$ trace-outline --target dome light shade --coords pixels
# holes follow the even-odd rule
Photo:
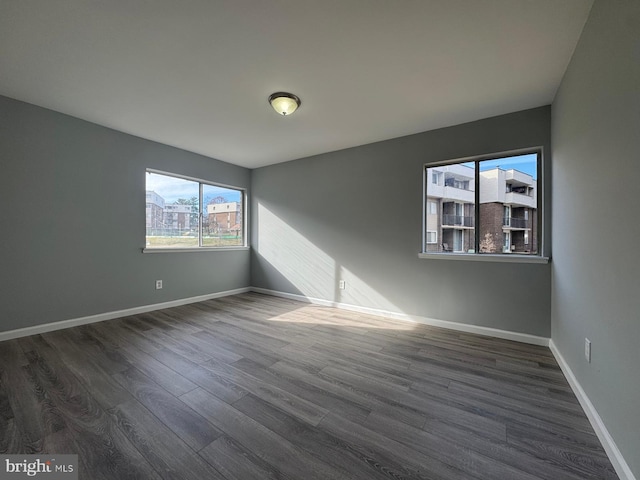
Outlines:
[[[275,111],[279,114],[285,116],[290,115],[296,111],[301,104],[300,100],[297,96],[290,93],[282,92],[276,92],[269,96],[269,102]]]

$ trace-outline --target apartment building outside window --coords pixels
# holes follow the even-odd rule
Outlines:
[[[427,253],[506,254],[539,255],[539,206],[538,202],[540,151],[530,153],[448,163],[425,167],[425,199],[424,216],[425,230],[423,252]],[[434,243],[433,238],[439,239]]]
[[[164,172],[147,170],[146,179],[146,250],[159,249],[190,249],[240,247],[245,246],[244,219],[245,191],[240,188],[221,185]]]

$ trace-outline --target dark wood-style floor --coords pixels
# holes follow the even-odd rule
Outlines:
[[[244,294],[0,343],[0,453],[78,453],[82,479],[349,479],[611,479],[618,478],[549,349],[327,308],[256,294]]]

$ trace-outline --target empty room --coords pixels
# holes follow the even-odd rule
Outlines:
[[[640,2],[636,0],[250,0],[93,2],[84,0],[0,0],[0,203],[3,207],[0,260],[0,478],[119,479],[498,479],[529,480],[640,479],[640,259],[634,246],[640,235]]]

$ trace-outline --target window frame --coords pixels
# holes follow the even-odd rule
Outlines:
[[[176,248],[166,247],[146,247],[146,230],[145,233],[145,247],[141,248],[143,253],[165,253],[188,252],[221,251],[248,250],[248,225],[249,221],[248,216],[248,195],[247,188],[235,186],[180,174],[149,168],[145,168],[145,194],[146,192],[146,175],[151,173],[194,182],[198,183],[198,246],[180,247]],[[241,193],[242,211],[242,245],[220,246],[203,246],[203,185],[225,188],[235,190]]]
[[[545,190],[544,179],[544,147],[538,146],[454,159],[423,164],[422,228],[422,246],[418,257],[425,259],[462,260],[514,263],[547,263],[551,260],[546,254],[544,236],[547,225],[543,224],[546,214],[544,194]],[[537,202],[535,216],[537,223],[537,240],[538,254],[527,254],[479,253],[478,222],[480,215],[480,162],[490,160],[494,160],[528,154],[537,154]],[[434,168],[465,163],[473,163],[475,168],[474,215],[474,223],[476,227],[474,233],[476,247],[472,253],[454,252],[426,252],[426,221],[428,210],[428,183],[432,183],[428,173],[430,168]]]

